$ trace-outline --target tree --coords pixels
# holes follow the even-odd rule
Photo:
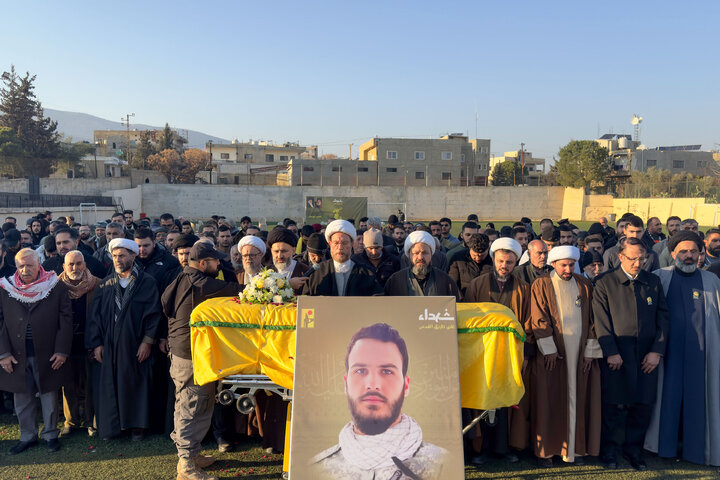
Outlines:
[[[136,168],[145,168],[148,157],[158,152],[152,141],[152,136],[151,132],[146,130],[146,131],[141,132],[139,143],[133,156],[132,157],[132,163],[131,167]]]
[[[511,159],[499,163],[494,166],[492,172],[492,185],[497,186],[509,186],[520,185],[522,181],[528,174],[528,170],[527,165],[521,173],[521,165],[518,161]]]
[[[604,183],[612,171],[613,159],[609,157],[608,150],[592,140],[573,140],[559,150],[559,158],[555,163],[559,183],[564,186],[587,189],[594,183]]]
[[[165,126],[159,136],[158,141],[158,145],[157,150],[162,152],[164,150],[171,149],[175,149],[175,140],[176,134],[170,128],[167,122]]]
[[[46,175],[61,153],[60,142],[60,136],[57,131],[57,123],[45,117],[40,100],[36,100],[34,82],[36,77],[26,73],[24,77],[19,77],[12,65],[10,72],[4,72],[1,78],[3,84],[0,88],[0,127],[8,127],[13,131],[22,148],[23,154],[23,160],[16,163],[15,175],[24,175],[33,174]]]
[[[195,183],[195,178],[198,172],[208,169],[211,163],[210,154],[198,149],[187,149],[181,156],[175,149],[166,149],[157,154],[151,155],[147,158],[148,165],[153,169],[159,171],[164,174],[170,183]]]

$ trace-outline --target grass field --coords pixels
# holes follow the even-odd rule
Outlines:
[[[15,419],[10,415],[1,415],[0,420],[0,480],[42,479],[71,480],[77,479],[108,480],[122,479],[143,480],[175,479],[177,458],[174,446],[168,437],[156,435],[147,437],[143,442],[132,442],[128,439],[105,441],[87,436],[83,431],[79,431],[67,439],[61,440],[62,449],[55,453],[48,453],[42,444],[16,456],[8,456],[7,452],[19,438],[19,429]],[[652,457],[647,458],[650,470],[638,473],[622,460],[618,471],[606,471],[593,459],[584,467],[558,465],[548,469],[537,469],[532,455],[523,454],[520,462],[513,464],[502,461],[490,462],[480,470],[475,467],[466,467],[466,479],[545,479],[568,478],[599,480],[621,479],[626,480],[655,479],[705,479],[720,478],[720,469],[693,465],[686,462],[659,459]],[[213,443],[206,443],[204,453],[214,455],[218,460],[208,471],[222,479],[281,479],[282,467],[282,455],[268,454],[261,449],[259,442],[254,439],[249,439],[236,445],[234,452],[218,454]]]

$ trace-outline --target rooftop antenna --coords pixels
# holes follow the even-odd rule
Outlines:
[[[631,120],[631,123],[634,127],[634,140],[635,142],[639,142],[640,125],[642,122],[643,118],[639,116],[636,114],[634,114]]]

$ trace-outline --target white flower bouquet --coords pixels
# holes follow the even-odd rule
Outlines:
[[[272,270],[265,268],[256,275],[252,277],[250,281],[239,295],[239,301],[244,303],[263,304],[273,303],[275,304],[292,303],[296,300],[293,290],[284,275],[278,273]]]

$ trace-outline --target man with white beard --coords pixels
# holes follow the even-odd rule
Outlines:
[[[241,257],[241,267],[238,271],[238,278],[242,277],[242,284],[245,285],[249,284],[252,277],[260,272],[262,268],[262,259],[266,252],[266,245],[260,238],[252,235],[246,235],[238,242],[238,247]]]
[[[309,280],[303,288],[303,295],[320,296],[369,296],[382,294],[382,289],[374,273],[366,267],[355,263],[351,260],[352,246],[357,237],[356,230],[350,222],[338,219],[329,223],[325,231],[325,237],[330,246],[331,259],[324,262],[309,276]]]
[[[271,251],[273,264],[271,268],[284,276],[289,283],[296,295],[302,294],[302,288],[309,279],[305,275],[309,268],[308,266],[293,259],[293,255],[296,249],[297,241],[297,237],[291,231],[284,227],[278,226],[271,231],[268,236],[267,244]]]
[[[389,278],[385,285],[385,294],[389,296],[455,296],[458,301],[461,297],[457,284],[447,273],[431,265],[431,260],[436,248],[435,240],[430,233],[423,231],[416,231],[407,236],[405,243],[405,254],[411,262],[411,266],[398,271]]]

